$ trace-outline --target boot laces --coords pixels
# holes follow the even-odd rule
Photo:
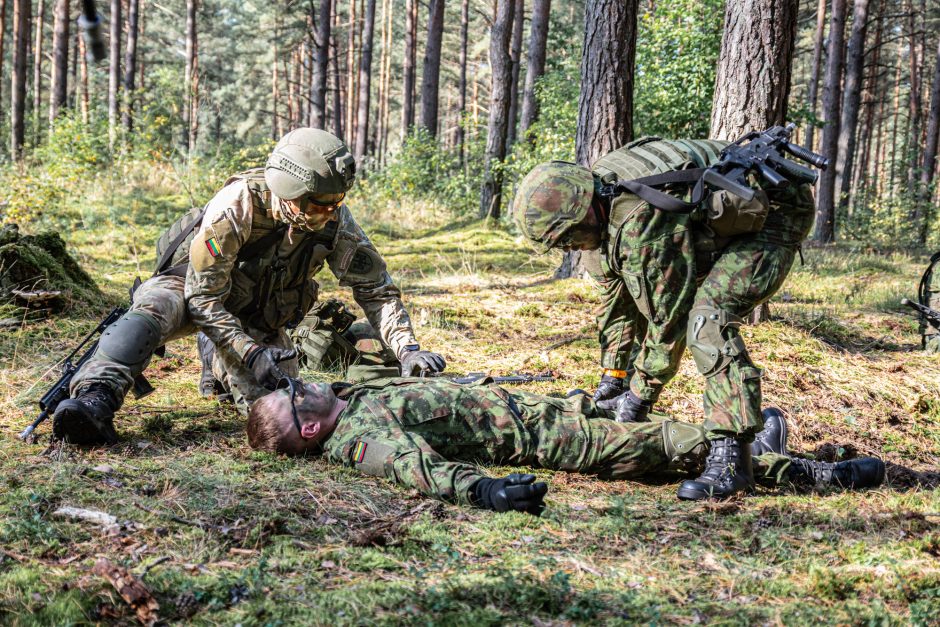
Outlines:
[[[800,458],[792,458],[792,462],[795,468],[800,471],[809,478],[816,484],[827,484],[832,481],[833,473],[836,467],[836,463],[831,463],[816,461]]]
[[[734,461],[740,458],[740,443],[731,437],[712,441],[710,450],[706,460],[706,467],[700,479],[707,479],[717,483],[730,479],[733,475]]]

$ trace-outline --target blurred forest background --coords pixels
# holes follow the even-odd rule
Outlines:
[[[203,204],[227,176],[244,167],[260,165],[276,137],[297,126],[320,126],[345,139],[357,156],[363,179],[355,194],[369,211],[400,207],[404,198],[440,221],[484,216],[505,222],[514,184],[535,163],[549,159],[591,161],[607,150],[642,135],[736,138],[742,131],[788,120],[801,125],[795,140],[829,157],[833,165],[819,182],[816,239],[918,249],[940,246],[936,176],[940,96],[940,2],[936,0],[723,0],[450,0],[290,0],[233,2],[229,0],[112,0],[97,3],[107,48],[102,63],[90,63],[76,22],[84,4],[77,0],[0,0],[0,130],[9,140],[0,144],[0,223],[40,221],[62,227],[131,218],[144,200],[163,205],[167,220],[191,204]]]

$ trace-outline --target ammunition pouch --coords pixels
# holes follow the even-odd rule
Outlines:
[[[766,193],[757,189],[753,198],[749,201],[731,192],[723,190],[717,190],[710,195],[706,204],[708,224],[717,237],[730,237],[741,234],[758,232],[762,229],[769,213],[770,205]]]
[[[714,375],[727,369],[734,359],[740,355],[746,353],[746,346],[737,331],[743,323],[743,319],[729,312],[713,308],[696,308],[690,313],[687,332],[687,344],[692,354],[699,372],[707,377]],[[725,331],[729,337],[725,340]]]

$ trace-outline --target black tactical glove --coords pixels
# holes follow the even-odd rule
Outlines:
[[[245,365],[249,368],[260,385],[269,390],[275,390],[279,380],[288,376],[278,367],[279,362],[292,359],[297,356],[296,350],[290,350],[272,347],[265,347],[257,346],[245,356]]]
[[[601,379],[599,384],[593,396],[593,400],[596,402],[612,399],[621,395],[624,391],[624,379],[606,374],[604,374]]]
[[[430,351],[414,350],[407,350],[402,355],[400,359],[402,376],[412,376],[417,375],[424,371],[432,373],[442,372],[446,365],[444,358],[439,354]]]
[[[648,414],[652,407],[652,402],[648,401],[644,401],[635,395],[631,390],[627,390],[626,392],[615,398],[598,402],[597,407],[606,410],[613,411],[615,420],[622,423],[637,422],[649,422]]]
[[[505,477],[497,479],[485,478],[478,480],[470,489],[472,503],[478,507],[498,512],[517,511],[539,516],[545,507],[543,501],[548,489],[547,483],[541,482],[535,483],[536,475],[513,473]]]

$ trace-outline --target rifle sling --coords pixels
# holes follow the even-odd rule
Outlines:
[[[632,193],[659,210],[674,213],[690,213],[697,208],[704,196],[704,185],[702,178],[707,168],[692,168],[681,170],[676,170],[631,180],[619,180],[612,187],[613,195],[626,192]],[[664,187],[677,184],[688,185],[694,184],[692,202],[687,202],[661,191],[656,187]]]

